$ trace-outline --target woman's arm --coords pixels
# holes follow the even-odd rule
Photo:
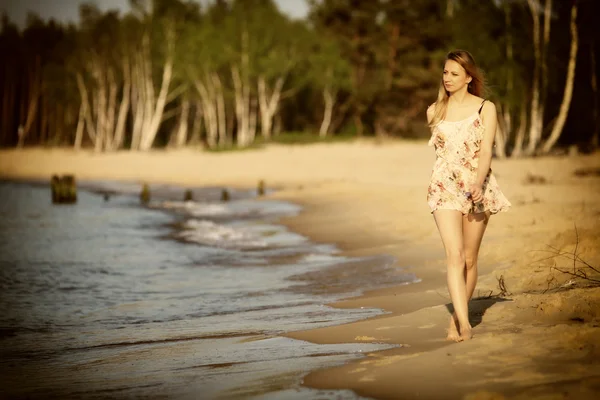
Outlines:
[[[482,118],[485,129],[483,138],[480,145],[479,156],[479,161],[477,175],[474,185],[471,192],[473,197],[473,201],[479,202],[483,199],[482,186],[487,176],[491,166],[492,152],[497,126],[497,116],[495,104],[491,102],[486,102],[483,107],[482,114]]]

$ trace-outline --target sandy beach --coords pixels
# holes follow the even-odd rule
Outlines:
[[[284,219],[283,224],[317,242],[334,243],[349,256],[389,254],[397,258],[397,267],[422,279],[419,283],[366,292],[362,296],[331,304],[342,308],[379,308],[388,311],[383,316],[348,324],[286,334],[292,338],[321,343],[373,342],[401,345],[394,349],[367,354],[361,359],[336,368],[314,371],[303,379],[306,386],[322,389],[350,389],[365,397],[388,399],[597,399],[600,395],[600,189],[600,154],[546,157],[493,161],[492,166],[501,188],[513,205],[510,211],[492,217],[482,244],[479,262],[480,279],[470,307],[475,339],[455,344],[444,340],[449,316],[443,247],[425,199],[434,153],[423,141],[393,141],[382,143],[366,140],[346,143],[293,146],[272,145],[258,150],[216,153],[189,150],[142,153],[123,152],[104,154],[66,149],[0,150],[0,178],[49,180],[52,174],[73,173],[78,180],[103,179],[198,186],[253,187],[262,179],[269,188],[279,189],[267,197],[291,201],[305,207],[301,215]]]

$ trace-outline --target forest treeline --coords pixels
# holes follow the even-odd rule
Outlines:
[[[597,0],[309,0],[309,14],[300,21],[285,16],[272,0],[217,0],[207,3],[188,0],[130,0],[131,12],[101,11],[91,3],[81,5],[78,24],[59,23],[30,14],[24,27],[19,27],[4,14],[0,34],[0,50],[4,62],[0,63],[0,145],[4,147],[23,146],[68,146],[106,151],[125,149],[145,151],[152,148],[200,146],[210,149],[244,147],[295,131],[324,138],[339,135],[424,138],[430,134],[425,122],[425,109],[436,99],[445,53],[456,48],[469,50],[485,73],[490,92],[486,96],[497,104],[499,126],[496,141],[497,157],[547,153],[558,145],[576,145],[587,150],[598,148],[600,119],[598,90],[600,34],[593,20],[600,12]]]

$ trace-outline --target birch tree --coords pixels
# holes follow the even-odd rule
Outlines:
[[[290,22],[279,11],[272,0],[255,0],[241,1],[232,2],[231,10],[224,25],[227,32],[228,56],[233,93],[237,132],[236,134],[238,146],[246,146],[254,141],[259,119],[262,137],[268,139],[272,136],[273,120],[279,109],[279,104],[284,94],[283,90],[292,69],[302,55],[298,50],[298,38],[302,36],[301,27]]]
[[[159,1],[145,2],[141,0],[131,1],[135,20],[130,21],[137,46],[131,57],[131,74],[132,88],[131,95],[132,133],[131,150],[147,151],[151,148],[160,129],[168,100],[174,100],[174,96],[169,98],[169,93],[173,76],[175,49],[175,19],[169,7],[177,7],[178,1]]]
[[[133,106],[132,113],[134,120],[132,136],[132,149],[146,151],[151,148],[160,127],[166,103],[173,72],[173,52],[174,38],[171,30],[166,31],[166,43],[167,51],[164,58],[160,64],[161,77],[157,86],[153,74],[154,70],[151,54],[151,44],[150,31],[143,32],[139,49],[134,56],[134,60],[132,64],[132,79],[134,83],[132,93]]]
[[[219,33],[219,29],[209,21],[205,20],[200,23],[190,25],[186,35],[184,58],[184,63],[187,67],[187,73],[199,98],[199,112],[198,117],[202,116],[204,121],[206,145],[210,148],[224,146],[231,141],[227,136],[226,95],[221,71],[226,71],[227,55],[222,51],[226,43]]]
[[[512,126],[511,99],[513,98],[514,82],[514,62],[513,39],[512,26],[511,7],[506,1],[503,5],[503,9],[505,18],[505,23],[506,57],[507,61],[506,70],[506,96],[508,100],[500,112],[502,123],[502,127],[501,131],[497,133],[496,144],[497,154],[499,158],[504,158],[506,155],[506,144],[510,139],[511,133],[513,128]]]
[[[527,154],[533,155],[542,137],[544,110],[544,97],[547,87],[547,53],[550,31],[550,21],[552,9],[552,0],[545,0],[545,6],[542,11],[541,4],[536,0],[527,0],[533,20],[533,40],[535,63],[532,87],[532,95],[530,125],[527,150]],[[540,20],[540,13],[544,15],[543,37],[540,37],[541,33]]]
[[[120,22],[116,13],[110,12],[103,15],[96,7],[84,5],[81,10],[82,32],[80,36],[79,49],[73,62],[73,77],[76,82],[80,97],[79,114],[74,144],[75,149],[81,147],[83,131],[87,132],[95,151],[115,151],[123,145],[125,125],[130,106],[131,85],[130,66],[129,56],[123,43],[123,38],[120,34]]]
[[[224,22],[224,30],[227,34],[227,43],[229,71],[232,84],[236,125],[236,142],[239,147],[245,147],[251,144],[255,139],[257,117],[256,84],[257,80],[255,52],[253,51],[254,41],[260,39],[252,36],[253,20],[246,15],[252,16],[252,6],[262,6],[253,2],[235,1],[231,11]]]
[[[305,47],[308,43],[308,34],[303,24],[291,22],[274,7],[264,6],[256,9],[256,13],[253,17],[254,52],[257,65],[257,98],[260,115],[261,136],[267,140],[272,136],[273,120],[278,111],[283,95],[284,86],[288,86],[290,74],[295,67],[301,62],[308,51]],[[297,79],[296,83],[300,86],[304,83]],[[285,35],[281,35],[281,32],[289,32]]]
[[[48,50],[41,48],[46,41],[44,23],[37,15],[29,15],[27,23],[27,28],[23,34],[23,43],[26,49],[25,58],[27,62],[25,70],[21,72],[25,80],[23,95],[21,96],[21,109],[19,121],[19,131],[17,147],[23,147],[26,139],[34,127],[34,123],[39,122],[38,118],[42,99],[42,93],[44,84],[43,79],[43,65],[42,63],[43,53]]]
[[[596,60],[596,56],[594,52],[595,48],[595,42],[593,39],[590,44],[590,85],[592,89],[593,97],[593,110],[594,131],[591,142],[592,148],[595,149],[600,145],[600,115],[598,95],[597,71]]]
[[[180,112],[178,122],[176,128],[172,134],[171,143],[173,147],[177,148],[181,148],[185,146],[187,142],[188,138],[189,127],[190,101],[188,96],[184,96],[181,101]]]
[[[311,75],[311,82],[314,87],[321,92],[323,108],[322,117],[319,129],[319,137],[325,137],[332,132],[330,130],[334,114],[334,109],[338,100],[338,92],[350,89],[350,67],[344,58],[340,57],[340,50],[338,44],[331,38],[322,32],[316,32],[314,38],[313,51],[310,56],[310,68],[307,74]]]
[[[567,118],[572,97],[576,66],[578,46],[577,12],[577,1],[573,1],[571,9],[570,25],[571,41],[567,74],[563,97],[558,116],[549,137],[542,147],[542,153],[548,153],[559,138],[563,130],[565,122]]]

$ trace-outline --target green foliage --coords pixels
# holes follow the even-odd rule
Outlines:
[[[4,15],[1,22],[0,47],[4,61],[0,67],[0,89],[11,99],[0,112],[0,145],[14,145],[27,109],[36,62],[42,67],[42,100],[46,101],[51,114],[64,115],[63,126],[52,128],[65,134],[51,133],[45,138],[41,115],[37,115],[27,142],[31,144],[73,142],[80,102],[75,77],[80,73],[93,92],[94,87],[93,66],[101,65],[104,71],[110,71],[120,86],[124,80],[124,62],[132,62],[146,36],[150,44],[150,70],[156,82],[160,82],[165,58],[174,57],[174,68],[167,114],[178,117],[183,96],[191,101],[190,122],[203,110],[194,83],[218,76],[223,88],[228,134],[235,135],[237,125],[232,68],[239,67],[252,102],[256,101],[259,77],[266,81],[268,91],[272,90],[277,79],[284,78],[284,85],[276,116],[279,131],[288,132],[273,136],[271,142],[292,144],[324,141],[313,134],[295,134],[290,132],[317,132],[323,119],[326,95],[333,95],[331,130],[336,140],[367,134],[413,137],[426,136],[425,108],[435,100],[445,54],[454,47],[469,50],[485,73],[491,98],[513,113],[516,121],[519,107],[529,100],[534,61],[532,42],[532,15],[525,1],[498,0],[494,1],[454,0],[454,15],[447,15],[448,0],[309,0],[310,10],[306,20],[292,20],[280,12],[273,0],[217,0],[206,2],[191,0],[130,0],[131,11],[124,15],[114,11],[103,12],[91,3],[80,6],[80,22],[76,25],[62,25],[31,14],[24,29],[20,29]],[[595,52],[598,65],[600,40],[592,16],[598,13],[598,1],[580,0],[579,26],[581,42],[572,109],[577,110],[577,118],[570,118],[565,129],[580,135],[572,141],[584,141],[594,129],[591,106],[598,95],[590,88],[591,64],[590,49]],[[553,117],[561,100],[569,46],[568,26],[570,3],[554,1],[550,46],[547,53],[548,65],[547,119]],[[164,119],[155,143],[167,144],[178,119]],[[507,42],[513,42],[513,61],[507,58]],[[129,136],[132,122],[129,117],[126,131]],[[511,91],[507,83],[511,76],[514,83]],[[262,139],[257,138],[255,146],[263,145]],[[227,146],[212,151],[230,151]]]

